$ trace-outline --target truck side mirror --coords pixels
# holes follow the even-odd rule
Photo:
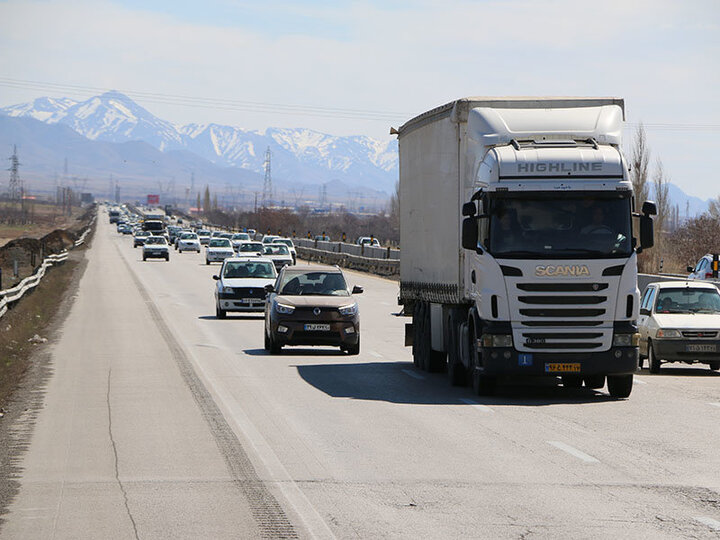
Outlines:
[[[652,218],[648,215],[641,215],[640,218],[640,247],[637,252],[641,252],[644,249],[651,248],[654,244],[654,226]]]
[[[471,202],[467,202],[469,203],[464,203],[462,207],[462,215],[466,217],[476,216],[476,207],[475,203]]]
[[[642,206],[642,213],[647,216],[652,215],[657,215],[657,207],[654,201],[645,201]]]
[[[477,251],[478,243],[478,234],[477,219],[474,217],[466,217],[462,223],[462,248],[469,250]]]

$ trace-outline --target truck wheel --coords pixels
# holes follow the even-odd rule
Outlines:
[[[648,343],[648,358],[649,370],[651,374],[656,374],[660,373],[660,359],[655,355],[654,350],[651,343]]]
[[[470,324],[469,333],[470,341],[469,346],[470,356],[471,374],[473,391],[478,395],[483,396],[490,396],[496,394],[497,382],[497,377],[481,374],[479,369],[481,360],[477,348],[477,342],[475,335],[474,325],[471,320]]]
[[[605,375],[592,375],[584,377],[584,383],[586,388],[593,389],[602,389],[605,385]]]
[[[710,369],[714,371],[716,371],[720,370],[720,362],[710,362],[709,365]]]
[[[627,375],[608,375],[607,380],[608,390],[611,397],[618,398],[627,398],[631,393],[633,385],[633,374]]]
[[[569,388],[578,389],[582,387],[583,381],[583,377],[576,375],[562,375],[561,377],[562,383],[564,387]]]

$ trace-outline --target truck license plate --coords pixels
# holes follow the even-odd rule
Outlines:
[[[685,346],[687,352],[716,352],[716,344],[689,344]]]
[[[304,330],[307,331],[329,331],[330,329],[330,324],[322,324],[314,323],[312,324],[305,324],[304,326]]]
[[[548,373],[579,373],[581,370],[581,363],[545,363],[545,371]]]

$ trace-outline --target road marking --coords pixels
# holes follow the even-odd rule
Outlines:
[[[695,517],[696,520],[701,523],[716,531],[720,531],[720,521],[715,520],[711,518],[705,517]]]
[[[720,402],[710,402],[709,405],[720,408]]]
[[[420,380],[424,380],[426,378],[425,377],[414,372],[410,370],[403,369],[402,372],[409,376]]]
[[[598,463],[599,460],[573,447],[561,442],[557,441],[547,441],[547,443],[576,457],[579,459],[588,463]]]
[[[487,406],[479,403],[473,400],[465,398],[460,398],[460,401],[464,403],[472,406],[481,412],[490,413],[494,412],[494,410]]]
[[[375,351],[370,351],[370,354],[375,357],[379,358],[383,358],[383,356],[379,353]]]

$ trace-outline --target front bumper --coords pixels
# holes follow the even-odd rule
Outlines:
[[[279,320],[273,322],[272,327],[274,338],[280,345],[315,345],[344,346],[357,345],[359,338],[359,322],[348,321],[314,321]],[[320,331],[304,329],[306,324],[319,324],[330,324],[330,329]]]
[[[201,248],[199,244],[185,244],[181,242],[177,245],[179,250],[187,251],[191,250],[199,252],[201,251]]]
[[[143,256],[147,258],[164,258],[169,257],[169,251],[167,250],[154,250],[152,251],[148,250],[144,250],[143,252]]]
[[[210,252],[206,253],[206,259],[211,262],[221,262],[225,259],[233,256],[235,254],[227,253],[217,253]]]
[[[605,375],[628,374],[634,373],[638,368],[638,347],[613,347],[608,351],[588,353],[521,353],[512,348],[496,348],[480,347],[481,356],[482,372],[487,375],[515,375],[519,374],[549,376],[554,376],[571,374],[580,375]]]
[[[657,339],[652,341],[653,352],[660,360],[691,363],[704,363],[720,361],[720,340],[714,339]],[[703,350],[701,349],[714,348],[714,351]],[[695,348],[699,350],[687,350]]]

